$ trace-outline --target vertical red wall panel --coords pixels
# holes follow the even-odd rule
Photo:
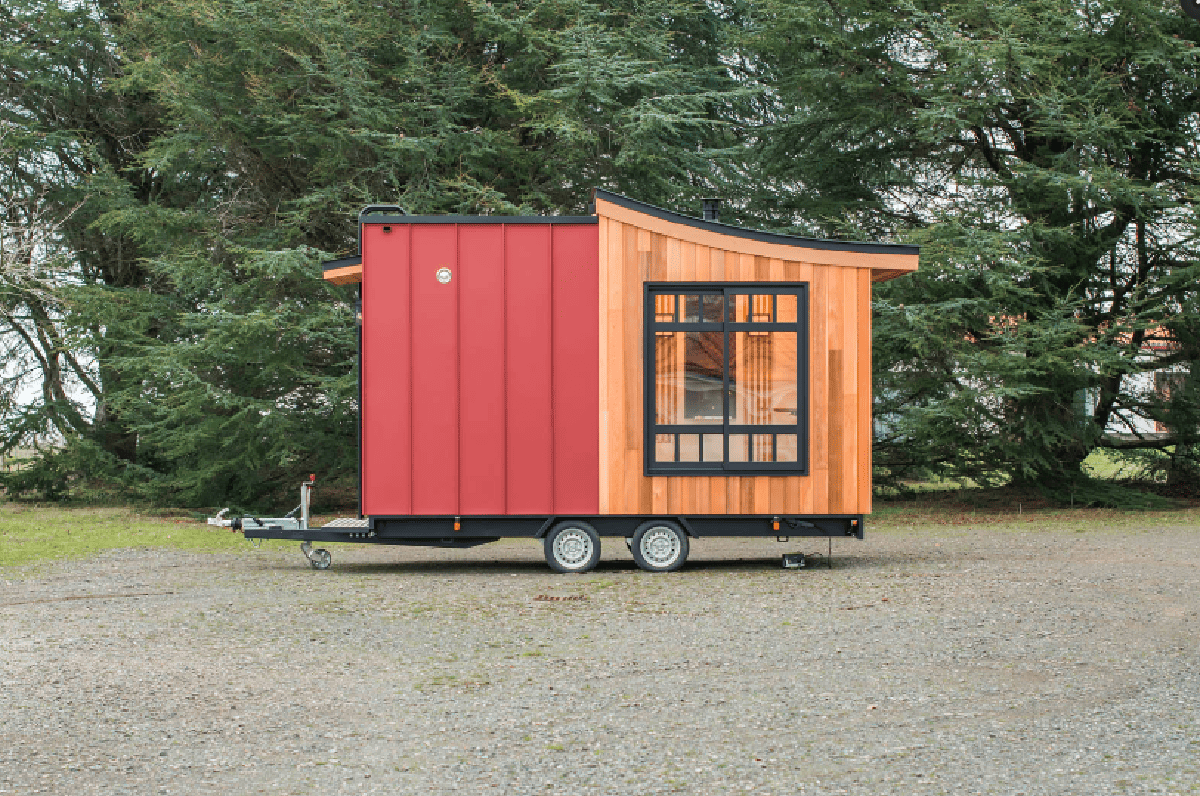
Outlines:
[[[457,225],[413,225],[410,283],[411,294],[412,464],[412,510],[414,514],[458,514],[459,448],[458,372],[459,368],[458,290],[454,275],[458,273]],[[437,273],[441,268],[450,268],[452,276],[448,283],[438,282]],[[392,311],[403,312],[403,306],[395,306]]]
[[[362,510],[366,515],[411,513],[412,508],[411,478],[409,452],[411,448],[410,417],[409,264],[409,228],[393,227],[391,233],[384,233],[380,226],[370,225],[363,228],[362,252],[364,263],[362,290],[363,327],[361,368],[362,478]]]
[[[552,512],[553,473],[551,353],[552,349],[551,230],[550,225],[509,225],[506,229],[506,282],[507,442],[507,510],[509,514],[542,514]]]
[[[460,380],[460,514],[505,514],[506,481],[505,392],[504,246],[505,228],[498,224],[466,224],[459,226],[459,267],[455,277],[459,290]]]
[[[598,227],[592,224],[506,223],[500,220],[466,224],[394,223],[363,226],[363,511],[368,515],[595,514],[598,510]],[[449,267],[450,282],[438,282],[437,271]]]
[[[598,460],[599,404],[598,362],[599,350],[599,322],[598,225],[558,225],[553,228],[552,338],[553,346],[554,488],[553,509],[555,513],[594,514],[599,512],[599,464]]]

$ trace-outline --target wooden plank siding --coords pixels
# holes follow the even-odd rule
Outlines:
[[[598,199],[595,204],[600,226],[600,513],[623,515],[666,514],[861,514],[871,510],[871,283],[916,269],[916,256],[819,250],[759,242],[685,227]],[[809,282],[809,476],[645,476],[643,466],[643,330],[644,282]]]

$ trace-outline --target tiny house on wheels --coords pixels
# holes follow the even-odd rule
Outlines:
[[[296,539],[316,568],[329,566],[329,553],[312,549],[311,542],[344,541],[465,547],[509,537],[543,538],[547,563],[561,572],[588,572],[598,561],[602,537],[623,537],[640,568],[671,571],[683,565],[693,536],[852,536],[860,538],[871,506],[871,285],[917,270],[916,246],[806,239],[719,224],[710,205],[699,220],[596,189],[592,215],[579,217],[415,216],[394,207],[367,207],[359,217],[361,256],[326,264],[325,278],[337,284],[361,284],[361,517],[308,528],[306,484],[299,518],[218,520],[252,537]]]

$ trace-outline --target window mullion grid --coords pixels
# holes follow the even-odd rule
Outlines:
[[[704,306],[702,299],[699,309],[700,322],[684,322],[684,294],[676,294],[673,322],[653,322],[655,331],[673,332],[714,331],[721,329],[724,349],[722,360],[722,402],[723,414],[721,427],[684,425],[674,426],[654,426],[654,433],[672,433],[675,440],[675,461],[670,469],[684,469],[681,465],[694,469],[737,471],[756,468],[766,470],[791,470],[791,463],[778,463],[778,434],[795,434],[807,457],[807,435],[801,432],[806,426],[807,393],[802,401],[798,395],[797,423],[785,425],[735,425],[730,422],[730,365],[732,336],[738,332],[771,331],[798,332],[797,385],[807,385],[806,375],[808,318],[807,285],[796,291],[798,299],[797,323],[781,323],[778,318],[778,294],[793,291],[773,289],[768,292],[771,297],[769,322],[737,322],[731,318],[730,300],[736,295],[744,293],[768,293],[763,288],[740,284],[720,288],[722,298],[722,319],[720,323],[702,321]],[[752,435],[771,433],[773,462],[730,463],[730,438],[733,433]],[[679,463],[681,434],[701,434],[699,458],[703,459],[703,434],[718,433],[722,435],[723,461],[708,463]],[[655,393],[652,408],[657,413],[657,397]],[[710,294],[716,291],[695,290],[699,294]],[[748,437],[748,451],[752,449],[752,437]],[[652,365],[646,369],[650,377],[654,371]]]

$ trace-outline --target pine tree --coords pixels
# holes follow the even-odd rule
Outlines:
[[[757,3],[747,72],[777,91],[759,147],[764,197],[781,220],[799,219],[817,233],[902,239],[923,244],[921,274],[883,286],[876,298],[876,381],[882,425],[876,460],[891,469],[937,466],[987,481],[1005,477],[1062,494],[1081,489],[1081,462],[1095,447],[1167,446],[1196,432],[1184,427],[1171,439],[1132,439],[1108,433],[1124,412],[1160,418],[1166,408],[1134,390],[1134,374],[1195,359],[1196,307],[1200,86],[1199,26],[1169,0],[1043,0],[999,4],[970,0],[886,4],[868,0],[833,5],[802,0]],[[1178,389],[1169,410],[1182,419],[1194,404],[1195,394]],[[1157,339],[1176,347],[1152,362],[1142,355],[1146,344]]]
[[[249,503],[315,469],[325,477],[350,476],[356,467],[353,290],[324,285],[317,263],[356,246],[355,211],[369,202],[393,202],[419,213],[583,212],[591,185],[599,184],[663,203],[710,192],[723,173],[714,163],[733,143],[722,116],[739,95],[720,58],[717,22],[707,4],[672,0],[617,5],[572,1],[415,3],[398,0],[368,5],[337,0],[314,0],[302,9],[285,0],[112,2],[18,2],[5,7],[4,92],[0,112],[28,133],[21,151],[25,185],[51,185],[61,210],[81,205],[64,225],[60,248],[78,270],[73,284],[59,286],[60,314],[94,367],[96,418],[82,427],[54,426],[67,446],[7,480],[11,488],[59,489],[84,473],[121,484],[128,494],[179,504]],[[9,415],[10,441],[50,428]],[[43,403],[35,414],[45,421],[52,407]]]

